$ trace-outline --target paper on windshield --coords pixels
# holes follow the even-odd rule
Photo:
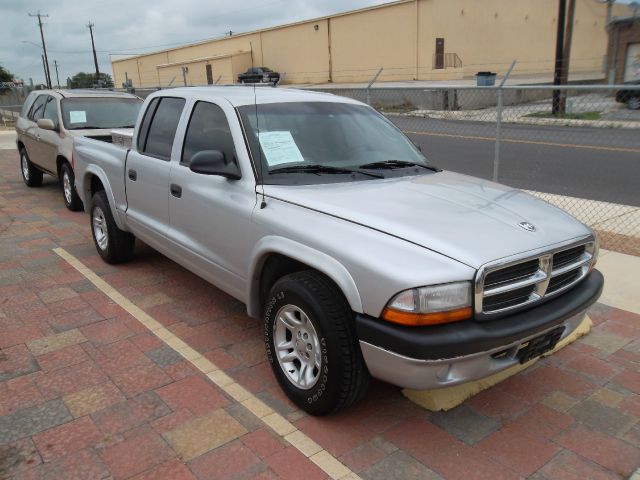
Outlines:
[[[290,131],[271,131],[269,132],[259,132],[259,138],[260,144],[265,155],[268,166],[275,166],[283,164],[304,162],[304,159],[293,138]]]
[[[75,123],[86,123],[86,111],[70,111],[69,114],[69,119],[70,123],[74,124]]]

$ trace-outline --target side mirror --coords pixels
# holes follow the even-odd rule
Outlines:
[[[42,118],[37,120],[37,124],[38,128],[40,128],[44,130],[48,130],[55,131],[56,127],[53,121],[49,119]]]
[[[189,166],[190,170],[195,173],[207,175],[216,175],[226,177],[226,178],[236,180],[241,178],[241,174],[237,165],[232,161],[227,161],[224,153],[218,150],[204,150],[193,155]]]

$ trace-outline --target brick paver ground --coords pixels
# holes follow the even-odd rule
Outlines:
[[[327,418],[313,418],[299,411],[283,396],[266,362],[258,321],[245,316],[244,306],[141,243],[133,263],[116,267],[103,264],[92,245],[87,215],[66,211],[57,184],[46,176],[43,188],[27,189],[19,176],[17,153],[0,150],[0,479],[224,479],[228,478],[305,479],[325,478],[325,473],[173,351],[54,253],[51,248],[63,247],[162,324],[295,425],[360,476],[369,479],[492,478],[580,479],[628,477],[640,464],[640,316],[597,303],[589,312],[596,326],[590,335],[447,413],[428,413],[405,399],[397,388],[375,381],[365,399],[349,411]]]

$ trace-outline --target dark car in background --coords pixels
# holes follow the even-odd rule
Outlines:
[[[625,82],[624,84],[632,85],[637,88],[632,90],[632,89],[627,90],[623,89],[617,91],[615,96],[616,102],[623,103],[627,103],[627,106],[631,109],[636,110],[640,109],[640,80],[633,80],[635,81]]]
[[[265,67],[252,67],[245,72],[238,75],[238,83],[270,83],[276,85],[280,80],[280,73],[276,72],[269,68]]]

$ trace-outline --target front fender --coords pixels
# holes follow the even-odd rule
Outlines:
[[[117,203],[112,189],[107,176],[102,168],[95,164],[89,164],[86,168],[81,178],[81,183],[76,177],[76,189],[82,200],[84,205],[85,212],[89,213],[91,197],[91,177],[96,176],[100,181],[104,188],[114,220],[119,229],[124,231],[128,231],[124,221],[121,217],[119,211],[116,207]]]
[[[322,252],[287,238],[276,236],[265,236],[257,243],[252,252],[248,275],[248,279],[247,306],[248,314],[253,317],[259,316],[261,308],[260,301],[260,281],[262,269],[269,254],[280,254],[310,266],[332,279],[341,290],[353,311],[359,313],[363,313],[362,301],[356,283],[347,269],[334,258]]]

